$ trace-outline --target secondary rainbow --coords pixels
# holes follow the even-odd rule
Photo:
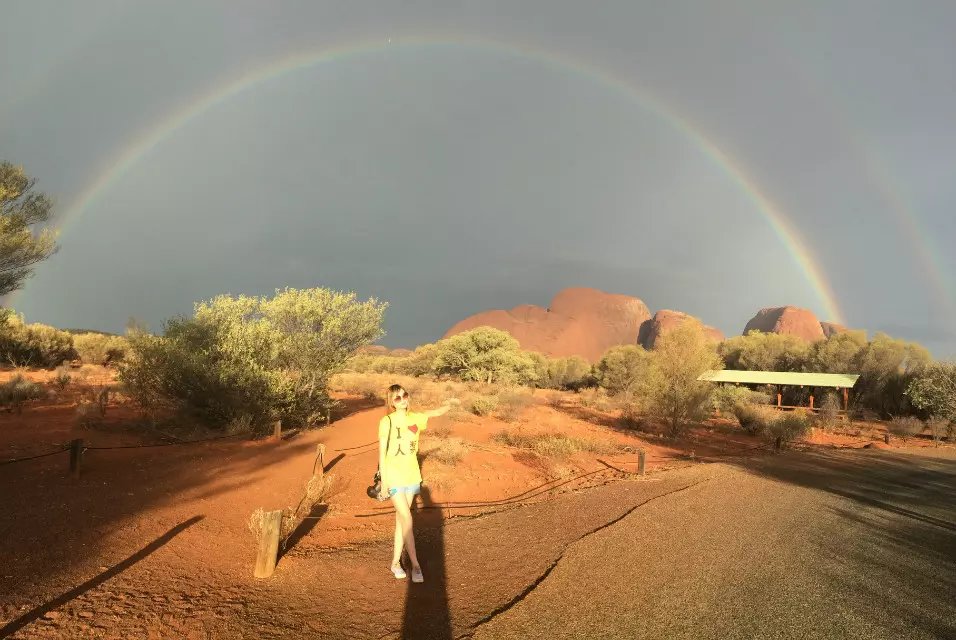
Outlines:
[[[66,210],[61,227],[64,232],[71,221],[79,216],[103,193],[133,166],[175,132],[215,106],[263,82],[318,65],[365,53],[400,47],[466,47],[530,58],[543,64],[579,74],[627,94],[640,106],[666,122],[690,140],[734,181],[740,186],[769,224],[800,268],[816,295],[828,320],[841,323],[845,321],[830,285],[807,247],[782,210],[763,193],[741,167],[686,119],[678,115],[674,109],[662,104],[648,92],[606,70],[585,64],[557,53],[531,47],[484,39],[478,40],[466,37],[421,37],[405,38],[391,37],[296,53],[249,70],[192,99],[136,137],[109,160],[105,168],[76,198]]]

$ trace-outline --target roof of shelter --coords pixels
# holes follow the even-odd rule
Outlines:
[[[855,384],[860,375],[852,374],[812,373],[777,372],[734,370],[711,370],[702,374],[698,379],[715,382],[720,382],[796,386],[852,388]]]

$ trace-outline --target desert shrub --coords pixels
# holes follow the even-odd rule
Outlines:
[[[498,396],[499,400],[496,412],[497,417],[508,422],[514,422],[520,415],[532,402],[531,394],[517,390],[507,390],[502,392]]]
[[[809,343],[793,335],[761,332],[752,330],[745,335],[732,337],[719,344],[718,351],[727,369],[770,371],[802,371],[809,352]]]
[[[453,466],[461,462],[467,452],[467,447],[462,439],[458,438],[445,438],[440,441],[438,445],[425,452],[425,458],[429,461],[434,460],[442,464]]]
[[[919,344],[895,339],[883,334],[877,334],[872,341],[867,344],[860,356],[860,377],[854,387],[854,402],[873,410],[883,417],[908,415],[913,412],[912,398],[905,393],[913,381],[921,378],[931,361],[930,353]]]
[[[372,400],[376,399],[384,401],[384,394],[388,384],[376,377],[368,374],[352,373],[342,373],[335,376],[332,388],[352,395],[356,395],[362,397]]]
[[[622,345],[609,348],[594,368],[594,377],[597,384],[613,395],[627,392],[631,390],[645,378],[650,367],[651,359],[650,353],[638,345]]]
[[[862,355],[867,343],[865,332],[861,331],[848,331],[832,335],[824,340],[816,341],[810,346],[805,365],[805,370],[810,372],[827,373],[850,373],[859,372],[861,365]]]
[[[904,442],[909,438],[917,435],[923,432],[925,426],[921,420],[911,416],[905,416],[901,417],[897,416],[890,420],[887,427],[889,432],[901,438]]]
[[[748,434],[753,436],[760,435],[766,432],[770,424],[779,418],[778,411],[768,406],[752,404],[747,402],[741,402],[733,406],[733,412],[744,431]]]
[[[659,339],[651,356],[651,363],[646,378],[639,386],[638,394],[648,413],[665,421],[667,425],[667,433],[671,438],[680,435],[690,423],[706,418],[711,406],[713,383],[697,380],[704,371],[720,368],[721,363],[713,342],[704,331],[701,323],[694,319],[687,319]]]
[[[591,383],[591,365],[584,359],[579,356],[573,356],[553,359],[535,352],[528,352],[529,357],[535,362],[536,380],[536,386],[549,389],[566,390],[577,390],[587,386]]]
[[[168,320],[162,337],[138,333],[130,334],[130,353],[120,366],[120,379],[137,402],[149,410],[163,406],[195,415],[213,427],[222,428],[246,414],[258,428],[265,428],[271,420],[281,419],[291,425],[312,424],[321,419],[330,402],[327,392],[329,377],[341,369],[357,348],[381,336],[381,318],[385,306],[374,300],[359,303],[352,293],[345,294],[323,289],[298,290],[284,289],[271,298],[221,296],[196,305],[194,317]]]
[[[499,403],[499,398],[495,395],[478,395],[471,400],[471,410],[475,415],[482,416],[487,416],[497,410]]]
[[[56,370],[55,376],[51,380],[52,385],[57,391],[61,392],[65,390],[72,380],[72,376],[65,368],[60,368]]]
[[[839,422],[839,413],[841,406],[840,402],[835,393],[828,392],[823,395],[820,405],[820,409],[815,418],[815,426],[827,431],[833,430]]]
[[[128,347],[128,341],[122,336],[109,335],[98,333],[82,333],[73,335],[73,344],[77,355],[84,364],[104,365],[122,360]]]
[[[6,407],[9,412],[17,411],[17,413],[22,412],[22,407],[23,403],[31,400],[46,398],[46,390],[40,385],[25,379],[22,375],[18,374],[6,382],[0,385],[0,406]]]
[[[956,362],[941,362],[932,364],[919,372],[908,384],[906,394],[911,400],[913,405],[931,415],[951,421],[956,421]]]
[[[527,353],[521,350],[518,341],[507,332],[489,327],[478,328],[451,336],[440,341],[435,346],[435,357],[432,363],[432,369],[436,375],[454,377],[464,381],[511,384],[528,384],[535,381],[535,363]]]
[[[933,440],[937,443],[945,437],[951,439],[956,426],[951,422],[944,418],[932,417],[926,421],[926,425],[929,430]]]
[[[504,430],[495,434],[492,439],[499,444],[520,449],[527,449],[545,458],[564,459],[575,453],[583,451],[599,454],[612,454],[620,451],[621,447],[615,443],[598,441],[592,439],[576,438],[558,434],[526,434],[508,430]]]
[[[771,442],[778,443],[782,447],[809,434],[811,426],[811,419],[806,415],[797,411],[783,413],[767,424],[764,433],[764,437]]]
[[[78,404],[75,410],[74,418],[77,425],[82,428],[90,428],[99,425],[102,421],[105,415],[101,404],[87,399],[82,399]]]
[[[20,314],[6,313],[0,319],[0,358],[15,366],[54,367],[74,357],[73,336],[67,332],[42,324],[26,324]]]
[[[608,391],[600,387],[595,388],[582,389],[577,396],[581,405],[588,408],[604,412],[610,412],[619,408],[617,401],[609,396]],[[560,394],[554,397],[561,399]]]
[[[411,355],[405,356],[399,359],[396,371],[408,375],[417,377],[434,375],[435,369],[435,362],[438,349],[436,344],[425,344],[417,347]]]
[[[728,413],[733,413],[735,408],[738,404],[759,405],[770,403],[770,399],[767,394],[752,390],[746,387],[731,385],[718,385],[714,390],[711,399],[713,410]]]

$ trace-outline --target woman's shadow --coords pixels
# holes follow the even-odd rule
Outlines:
[[[406,639],[425,639],[444,640],[453,638],[449,609],[445,560],[444,523],[441,509],[434,506],[427,486],[422,486],[418,507],[413,512],[416,549],[425,579],[423,583],[412,583],[409,576],[401,638]]]

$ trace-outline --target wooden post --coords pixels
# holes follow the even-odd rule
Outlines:
[[[889,433],[885,433],[884,436],[884,441],[886,445],[890,444],[890,437]]]
[[[811,411],[814,409],[814,398],[812,390],[809,397],[809,407]]]
[[[782,448],[782,437],[778,436],[775,440],[774,445],[774,450],[779,452]]]
[[[645,472],[645,459],[646,455],[643,449],[638,452],[638,475],[644,476]]]
[[[327,425],[331,425],[331,409],[327,407],[326,414],[326,419]]]
[[[314,467],[312,476],[322,478],[324,475],[324,462],[325,444],[317,444],[316,448],[317,456],[317,463]]]
[[[276,442],[281,440],[281,420],[278,420],[273,423],[273,438]]]
[[[265,513],[260,534],[258,550],[254,574],[256,578],[265,578],[272,575],[276,566],[282,515],[282,511],[278,510]]]
[[[777,401],[777,406],[779,409],[782,405],[782,393],[778,386]]]
[[[844,411],[848,411],[848,390],[847,388],[843,388],[843,407]]]
[[[75,439],[71,441],[70,454],[70,469],[71,475],[75,478],[79,478],[80,476],[81,461],[83,452],[83,439]]]

